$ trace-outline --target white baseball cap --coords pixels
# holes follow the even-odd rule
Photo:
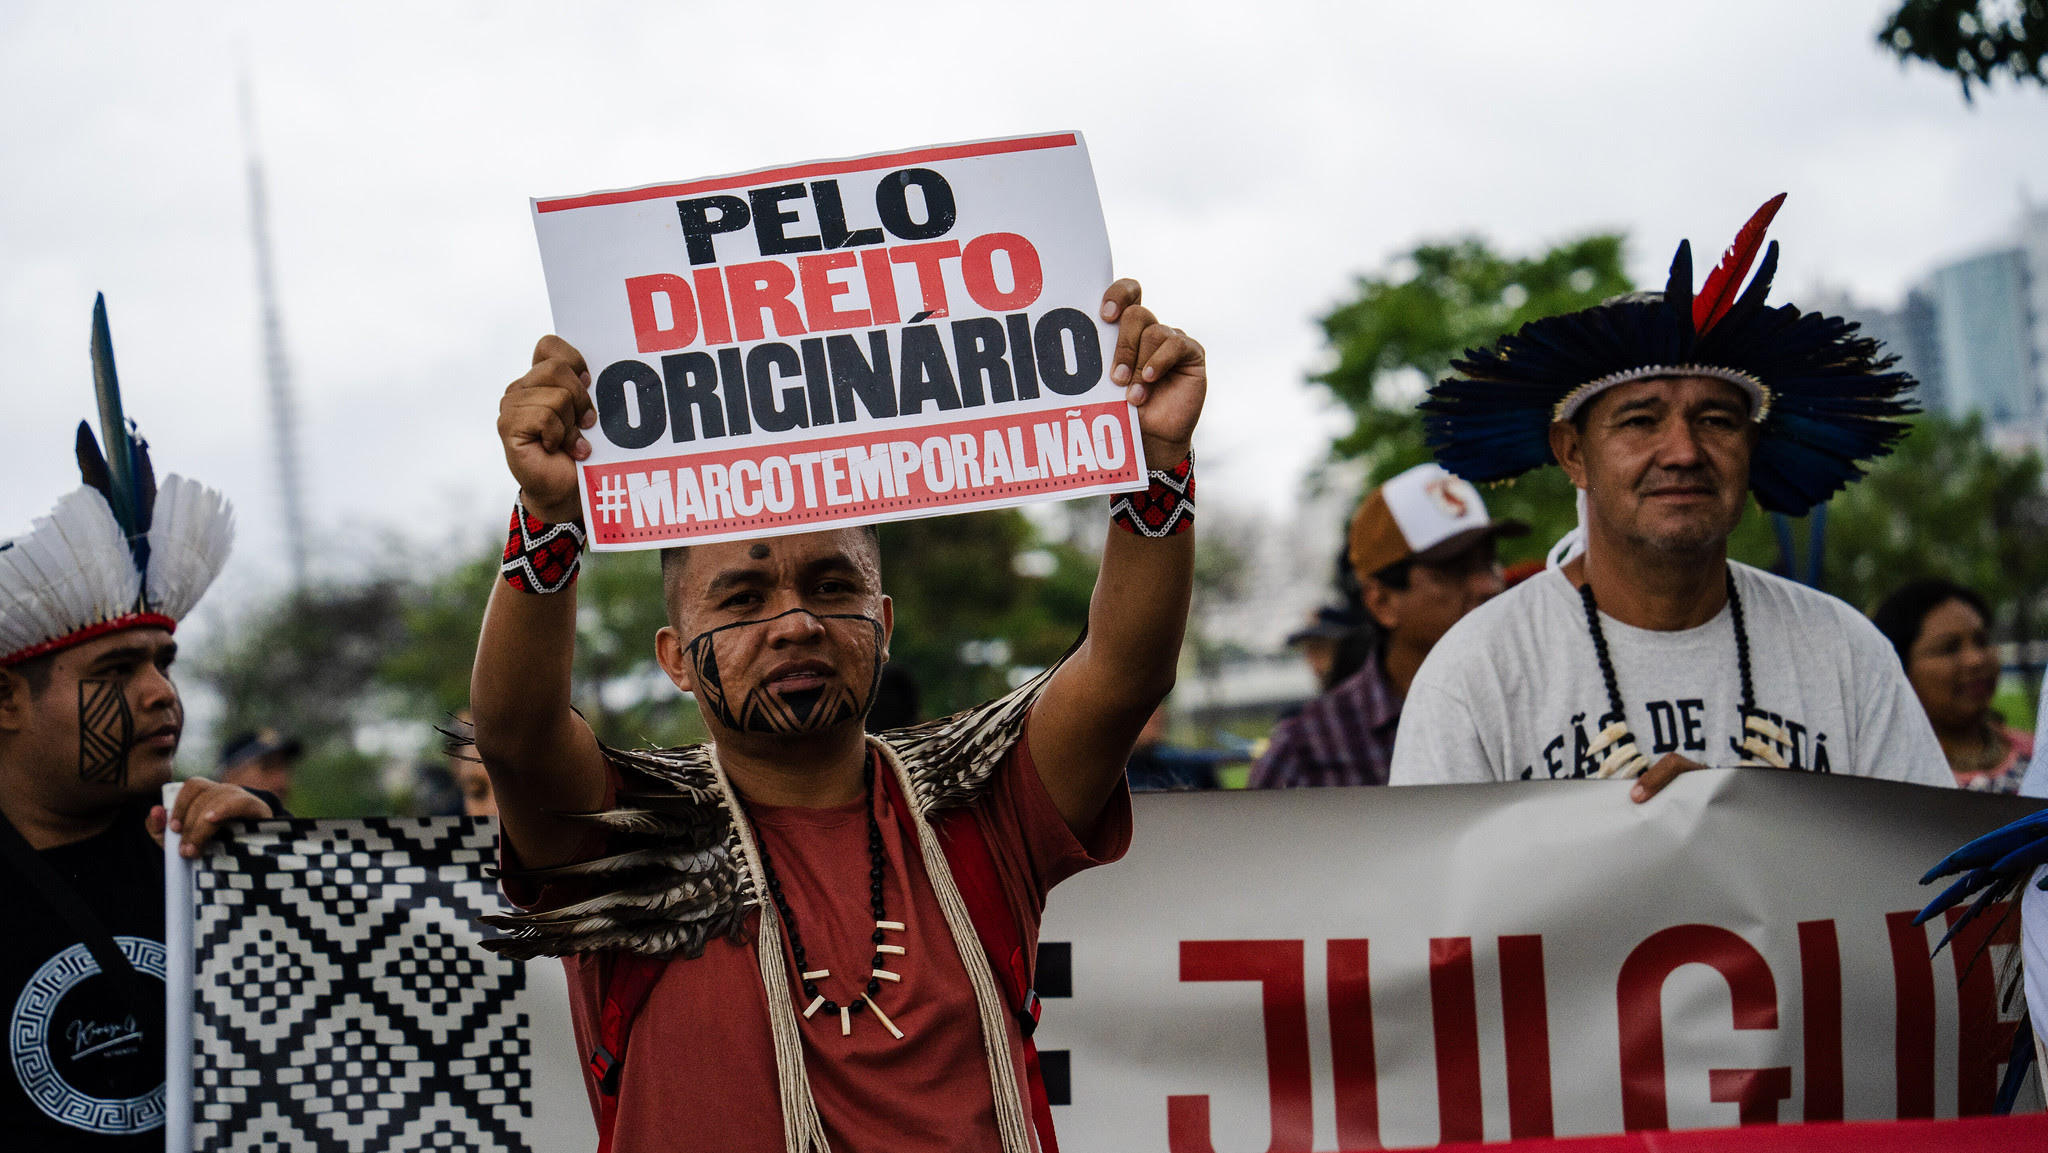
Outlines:
[[[1491,519],[1477,488],[1434,463],[1425,463],[1393,477],[1369,494],[1353,517],[1349,532],[1348,552],[1354,571],[1363,578],[1410,559],[1430,563],[1452,559],[1487,538],[1526,536],[1530,527],[1515,519]]]

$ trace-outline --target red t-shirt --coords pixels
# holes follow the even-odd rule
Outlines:
[[[975,998],[916,845],[899,825],[879,777],[874,801],[884,850],[886,916],[907,926],[886,940],[907,950],[885,966],[903,980],[884,983],[875,1000],[906,1035],[899,1042],[867,1010],[853,1016],[851,1035],[843,1036],[837,1014],[799,1018],[810,1086],[831,1145],[838,1153],[1000,1150]],[[676,959],[662,973],[633,1027],[619,1090],[616,1153],[717,1150],[721,1153],[777,1153],[784,1148],[776,1070],[763,987],[752,947],[720,938],[695,960]],[[830,969],[818,991],[841,1005],[857,999],[865,988],[873,954],[867,827],[861,800],[827,810],[749,804],[748,810],[797,923],[811,969]],[[1004,761],[980,805],[989,846],[1005,895],[1033,950],[1047,891],[1069,875],[1123,856],[1132,833],[1129,794],[1119,785],[1088,844],[1075,839],[1045,789],[1022,740]],[[599,956],[582,953],[565,959],[578,1052],[591,1051],[601,1001]],[[786,941],[782,948],[798,1013],[807,1005]],[[512,901],[554,904],[553,894],[508,888]],[[1005,1013],[1012,1058],[1022,1077],[1021,1036]],[[597,1087],[585,1073],[594,1111]]]

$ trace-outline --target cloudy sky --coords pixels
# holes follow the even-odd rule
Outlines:
[[[1937,263],[2001,241],[2028,195],[2048,201],[2048,91],[2002,87],[1966,106],[1948,76],[1897,64],[1871,42],[1887,5],[1869,0],[1407,4],[1037,4],[361,3],[346,5],[32,3],[0,1],[0,343],[7,360],[0,536],[15,534],[76,482],[68,430],[92,411],[87,344],[92,293],[107,292],[127,399],[164,468],[223,487],[239,505],[244,535],[224,589],[256,592],[285,574],[263,384],[235,77],[247,68],[270,182],[277,267],[298,395],[317,562],[342,569],[402,538],[419,557],[474,545],[501,530],[511,490],[492,432],[496,398],[550,324],[526,198],[694,177],[798,160],[1055,129],[1088,136],[1120,273],[1139,276],[1160,313],[1209,345],[1214,383],[1203,433],[1204,499],[1282,512],[1338,421],[1304,379],[1321,355],[1314,319],[1368,272],[1418,240],[1473,232],[1520,250],[1596,229],[1626,229],[1638,278],[1659,278],[1678,237],[1715,251],[1769,194],[1792,193],[1773,233],[1785,243],[1781,298],[1829,285],[1887,303]]]

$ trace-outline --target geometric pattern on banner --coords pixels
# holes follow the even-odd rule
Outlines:
[[[215,843],[197,869],[194,1148],[267,1153],[476,1150],[529,1153],[520,1124],[532,1117],[529,1018],[515,1003],[526,982],[525,966],[481,950],[482,916],[500,911],[497,885],[483,874],[495,855],[495,826],[473,818],[270,821]]]

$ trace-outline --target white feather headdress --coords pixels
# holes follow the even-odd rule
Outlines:
[[[151,499],[138,518],[149,525],[138,548],[123,530],[105,494],[89,483],[62,497],[48,516],[38,519],[27,535],[0,543],[0,666],[17,663],[117,630],[151,624],[171,630],[192,609],[222,568],[233,543],[233,510],[219,493],[174,474],[152,493],[150,484],[138,486]]]
[[[194,606],[225,564],[233,539],[233,512],[220,494],[176,475],[158,487],[146,445],[123,412],[103,295],[94,306],[92,348],[95,391],[107,449],[104,455],[87,422],[79,423],[75,450],[84,485],[67,495],[23,537],[0,542],[0,667],[16,664],[114,631],[148,625],[171,630]]]

